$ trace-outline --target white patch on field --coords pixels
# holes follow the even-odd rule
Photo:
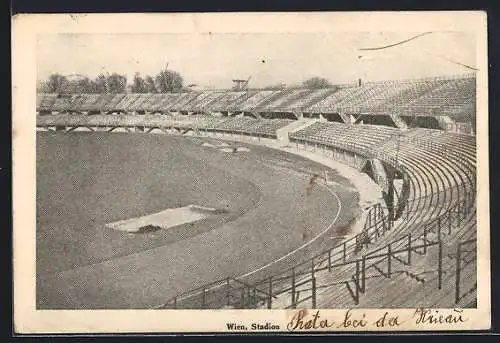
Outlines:
[[[202,146],[209,147],[215,147],[213,144],[207,143],[206,142],[202,144]]]
[[[106,224],[107,228],[130,233],[137,233],[147,227],[158,227],[162,229],[166,229],[180,225],[197,221],[208,217],[209,213],[204,213],[191,206],[186,206],[184,207],[168,209],[157,213],[128,219]]]
[[[220,151],[228,153],[243,152],[248,152],[251,150],[245,147],[238,147],[236,148],[224,148],[220,149]]]

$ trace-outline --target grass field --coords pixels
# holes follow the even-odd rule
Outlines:
[[[324,188],[310,183],[315,173],[321,174],[326,167],[300,157],[266,148],[237,143],[250,148],[248,152],[228,153],[214,147],[202,146],[203,142],[219,143],[212,139],[145,134],[115,133],[39,133],[37,138],[37,308],[145,308],[155,306],[178,293],[217,279],[244,274],[271,262],[297,248],[325,229],[337,216],[339,204],[337,198]],[[155,213],[166,209],[190,204],[226,209],[228,213],[222,213],[200,221],[145,234],[131,234],[105,228],[105,224],[123,219]],[[344,228],[357,212],[357,194],[347,180],[330,170],[328,175],[340,184],[333,189],[343,207],[331,232],[290,257],[259,272],[255,277],[261,277],[306,258],[332,243],[330,237]]]

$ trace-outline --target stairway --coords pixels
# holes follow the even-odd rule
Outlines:
[[[436,116],[436,118],[439,123],[440,128],[446,131],[454,131],[456,127],[456,125],[455,121],[451,119],[448,115],[443,115],[439,116]]]
[[[289,142],[289,134],[300,130],[311,125],[317,121],[318,120],[310,119],[299,119],[281,128],[276,131],[278,141],[283,145],[287,145]]]
[[[338,115],[339,113],[339,115],[342,119],[345,124],[349,124],[354,122],[351,121],[351,117],[348,114],[339,112]]]
[[[379,159],[371,159],[371,165],[374,176],[375,181],[386,193],[388,190],[388,178],[385,169],[383,165]]]
[[[396,126],[401,129],[404,130],[408,129],[408,127],[405,121],[401,119],[399,115],[392,113],[390,113],[390,116]]]

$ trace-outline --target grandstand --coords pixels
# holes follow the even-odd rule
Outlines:
[[[470,133],[475,131],[475,77],[468,75],[454,77],[395,81],[373,82],[355,86],[339,88],[335,87],[312,90],[308,89],[294,89],[251,91],[211,91],[170,94],[124,94],[110,95],[84,94],[76,96],[45,94],[37,94],[37,111],[41,114],[56,112],[107,113],[113,112],[130,113],[161,113],[180,112],[185,114],[244,113],[253,117],[299,119],[305,117],[323,117],[327,120],[348,123],[363,123],[396,127],[403,129],[410,127],[421,127]]]
[[[366,211],[366,220],[362,231],[335,243],[331,248],[277,274],[263,279],[229,276],[166,300],[157,308],[265,308],[428,307],[476,307],[476,203],[475,76],[464,75],[455,77],[365,83],[357,86],[339,88],[193,92],[172,94],[135,94],[59,96],[52,94],[37,94],[37,126],[41,129],[70,132],[78,128],[113,131],[120,127],[132,131],[149,132],[155,129],[168,133],[208,136],[220,134],[228,139],[250,136],[269,140],[281,148],[309,152],[342,162],[371,177],[383,189],[384,203],[371,205]],[[77,116],[75,112],[94,115]]]

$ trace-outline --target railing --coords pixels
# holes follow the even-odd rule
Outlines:
[[[228,283],[227,278],[219,280],[207,286],[202,287],[206,292],[209,288],[211,291],[219,289],[219,297],[234,299],[235,295],[234,292],[247,292],[261,294],[267,293],[266,300],[271,307],[273,301],[277,296],[294,288],[297,287],[296,280],[307,275],[312,265],[316,265],[328,261],[331,266],[337,262],[347,263],[349,256],[361,250],[363,246],[370,243],[366,240],[370,237],[379,237],[390,229],[390,224],[385,214],[383,214],[381,209],[380,204],[376,204],[368,211],[367,220],[364,228],[362,232],[350,238],[345,240],[340,244],[318,254],[311,258],[269,278],[254,282],[246,287],[228,287],[224,290],[230,290],[230,294],[224,294],[222,290]],[[195,289],[181,294],[171,299],[165,304],[161,305],[160,308],[169,308],[173,306],[182,307],[189,306],[190,303],[201,303],[192,299],[205,294],[199,289]],[[242,279],[230,278],[229,285],[246,283]],[[205,302],[205,306],[214,305],[219,305],[219,301],[215,300],[210,304]],[[231,302],[229,306],[239,306],[242,302]],[[285,284],[290,280],[294,280],[290,289]],[[313,268],[313,271],[318,271],[318,269]],[[301,284],[306,283],[302,279]],[[184,300],[184,304],[180,303]]]
[[[289,305],[284,307],[293,308],[310,300],[313,308],[316,307],[318,289],[330,287],[334,284],[345,284],[355,303],[359,303],[360,294],[364,294],[366,290],[366,273],[367,269],[373,269],[389,279],[394,272],[404,272],[392,270],[392,264],[399,263],[408,266],[412,264],[412,254],[426,254],[429,247],[437,247],[439,251],[438,256],[436,270],[438,277],[438,289],[442,289],[443,275],[442,240],[443,230],[451,234],[453,220],[459,224],[470,213],[475,203],[475,193],[469,191],[442,215],[430,220],[422,225],[422,232],[412,239],[412,232],[360,258],[351,259],[361,250],[377,240],[392,228],[393,223],[382,210],[379,204],[372,207],[369,212],[362,232],[334,247],[315,256],[310,259],[274,276],[240,287],[229,287],[231,281],[225,281],[227,285],[225,299],[235,299],[235,292],[241,292],[238,303],[228,301],[226,306],[246,308],[252,308],[264,305],[270,308],[278,297],[289,294],[291,300]],[[317,285],[316,273],[326,270],[331,271],[335,268],[348,268],[354,265],[355,272],[350,279],[324,285]],[[179,299],[189,299],[197,296],[191,292],[187,292],[176,297],[162,306],[164,308],[179,306]],[[405,168],[392,156],[381,156],[385,162],[392,162],[395,166],[399,166],[406,178]],[[460,272],[463,262],[457,269],[457,275],[456,284],[460,285]],[[386,271],[381,270],[378,264],[382,261],[386,261]],[[430,233],[437,233],[437,240],[433,241],[428,239]],[[241,280],[231,279],[233,283],[245,283]],[[400,254],[407,254],[406,261],[400,258]],[[406,270],[413,278],[418,279],[418,275],[413,275]],[[222,281],[218,281],[218,288],[222,287]],[[307,292],[311,293],[305,297],[299,297]],[[374,260],[378,260],[368,265],[367,263]],[[457,285],[457,294],[461,290]],[[429,148],[436,149],[435,145]]]
[[[466,295],[477,289],[477,281],[469,288],[462,292],[461,286],[462,278],[462,272],[463,270],[477,261],[477,252],[476,248],[477,240],[475,239],[472,239],[458,243],[457,247],[455,259],[456,263],[455,282],[455,304],[459,303],[462,298]]]
[[[240,308],[254,308],[260,306],[266,306],[272,309],[273,302],[280,296],[288,294],[291,299],[290,304],[284,307],[294,308],[310,300],[314,308],[316,304],[318,289],[329,287],[335,284],[345,284],[355,303],[358,304],[360,295],[365,293],[366,277],[367,270],[374,269],[384,276],[390,278],[392,274],[402,272],[402,270],[394,270],[393,263],[398,263],[408,266],[412,264],[412,254],[426,254],[429,248],[436,247],[440,250],[436,268],[438,276],[438,289],[442,288],[442,280],[444,272],[442,262],[442,237],[444,230],[451,235],[452,221],[459,225],[472,209],[473,204],[461,202],[444,214],[428,222],[423,225],[423,232],[415,236],[410,233],[394,240],[388,244],[359,258],[352,259],[362,248],[376,242],[378,238],[383,236],[391,229],[390,222],[385,215],[380,216],[381,210],[380,205],[373,207],[369,212],[367,223],[375,219],[375,223],[366,227],[362,232],[334,247],[315,256],[310,259],[291,268],[284,272],[253,283],[248,283],[235,279],[220,280],[203,288],[202,293],[199,289],[176,296],[160,308],[187,308],[196,303],[201,304],[203,308],[221,306],[221,299],[226,299],[224,306]],[[331,271],[339,268],[344,269],[350,265],[355,267],[355,272],[351,279],[337,282],[333,284],[317,285],[316,273],[326,270]],[[206,301],[208,291],[212,296],[218,294],[210,304]],[[436,242],[429,239],[430,233],[437,233]],[[386,261],[385,272],[380,267],[380,261]],[[464,253],[457,254],[457,259],[464,259]],[[460,285],[460,277],[457,273],[457,284]],[[299,297],[307,292],[311,293],[303,298]],[[407,255],[405,261],[401,257],[402,253]],[[197,296],[204,300],[195,301]],[[414,279],[419,277],[413,274]]]
[[[352,238],[344,241],[339,245],[321,253],[308,260],[293,267],[284,272],[250,284],[234,278],[226,278],[175,297],[158,308],[219,308],[223,307],[242,308],[255,308],[261,306],[272,308],[274,301],[279,297],[290,296],[290,303],[284,308],[294,308],[310,300],[312,308],[316,308],[318,290],[344,284],[347,288],[355,305],[359,304],[360,296],[366,292],[367,271],[372,270],[389,279],[395,274],[404,273],[418,281],[422,278],[406,269],[396,269],[395,264],[411,267],[414,255],[425,255],[431,247],[438,249],[438,256],[434,270],[437,274],[437,290],[442,289],[445,270],[443,266],[443,229],[451,236],[451,222],[455,219],[460,222],[468,213],[457,213],[453,209],[423,225],[423,232],[416,236],[409,233],[392,241],[388,244],[357,258],[355,256],[362,246],[373,243],[391,228],[384,227],[385,231],[380,231],[379,225],[383,227],[383,217],[374,225]],[[470,248],[477,241],[473,239],[458,244],[456,258],[456,303],[460,302],[460,272],[475,260],[475,249]],[[341,271],[354,266],[355,272],[349,279],[318,286],[316,273],[327,270],[331,272],[335,270]],[[429,239],[430,233],[436,233],[436,240]],[[463,205],[463,209],[472,207]],[[373,213],[379,213],[377,208]],[[213,300],[208,300],[211,295]]]
[[[314,309],[317,299],[317,290],[344,284],[348,291],[355,305],[359,305],[360,295],[366,293],[366,281],[368,277],[372,278],[374,275],[367,276],[368,271],[372,270],[386,278],[390,279],[392,275],[403,273],[418,281],[425,281],[418,275],[413,273],[406,268],[412,265],[414,255],[426,255],[429,248],[437,248],[438,256],[435,261],[436,265],[434,269],[425,271],[425,273],[433,272],[437,273],[437,283],[436,288],[439,290],[443,288],[443,278],[445,273],[451,270],[445,270],[443,263],[443,243],[442,235],[443,225],[447,225],[448,234],[451,235],[451,228],[452,216],[456,216],[459,226],[467,214],[450,211],[424,225],[424,232],[416,236],[409,233],[389,243],[358,258],[332,264],[330,257],[326,266],[322,265],[325,260],[319,259],[317,265],[311,267],[310,276],[295,285],[295,277],[293,277],[291,286],[283,291],[291,291],[291,304],[286,308],[294,308],[310,299]],[[457,244],[457,263],[455,284],[457,288],[456,303],[459,303],[460,271],[474,261],[475,249],[464,250],[463,246],[475,244],[475,239]],[[349,268],[354,265],[354,275],[344,280],[322,285],[318,285],[315,277],[315,273],[328,269],[329,273],[334,269],[340,272]],[[299,300],[296,294],[310,291],[310,295]],[[428,239],[429,233],[437,233],[437,240]],[[465,251],[474,257],[466,260],[464,255]],[[403,265],[403,269],[395,269],[395,264]],[[303,285],[307,288],[297,288]],[[467,295],[471,290],[466,291]]]
[[[259,280],[228,277],[176,296],[158,308],[219,308],[224,307],[251,308],[264,305],[271,308],[280,295],[289,294],[291,299],[290,307],[295,307],[311,299],[312,306],[316,307],[318,289],[330,287],[334,284],[317,285],[316,273],[325,270],[331,271],[335,268],[354,268],[354,275],[348,280],[343,280],[335,283],[345,284],[355,303],[359,303],[360,294],[364,294],[366,290],[366,269],[374,269],[381,275],[390,277],[395,272],[391,264],[398,263],[410,266],[413,253],[427,253],[428,247],[441,246],[443,230],[451,234],[453,220],[458,224],[470,213],[475,203],[475,173],[468,171],[468,184],[470,188],[454,205],[443,214],[421,225],[422,232],[420,236],[412,232],[360,258],[354,256],[391,230],[394,224],[379,204],[373,206],[368,212],[362,232],[321,253],[278,274]],[[459,243],[456,255],[456,283],[455,298],[457,303],[475,287],[473,286],[462,293],[461,284],[462,277],[461,271],[472,263],[470,256],[476,257],[471,247],[475,240]],[[403,174],[403,179],[408,180],[406,168],[392,155],[372,151],[371,155],[391,164]],[[451,154],[439,144],[433,144],[424,139],[418,141],[431,150]],[[368,149],[358,149],[357,144],[346,143],[342,148],[353,150],[363,150],[368,156]],[[439,289],[442,283],[442,265],[437,267]],[[433,232],[437,232],[437,241],[428,240],[428,235]],[[378,262],[372,263],[376,260],[386,261],[385,270],[380,268]],[[409,210],[409,203],[406,198],[403,205]],[[451,153],[454,158],[463,158],[457,153]],[[307,144],[306,140],[295,139],[295,141]],[[407,253],[406,260],[400,258],[403,253]],[[304,299],[299,296],[305,293],[310,292]],[[315,143],[315,148],[326,144]],[[442,264],[442,251],[438,259]],[[399,246],[406,241],[406,246]]]

